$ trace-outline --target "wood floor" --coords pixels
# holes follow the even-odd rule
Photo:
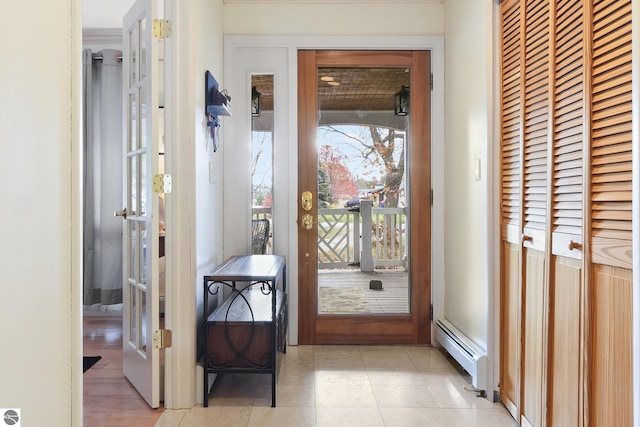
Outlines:
[[[102,356],[100,360],[83,375],[83,410],[85,427],[153,427],[164,409],[151,409],[135,390],[124,376],[122,370],[122,316],[110,314],[106,315],[85,314],[83,321],[83,348],[84,356]]]
[[[361,289],[363,297],[367,304],[369,313],[383,313],[388,314],[409,313],[409,298],[408,273],[404,270],[378,270],[374,272],[368,273],[353,269],[319,269],[318,274],[318,287],[357,287]],[[370,290],[370,280],[378,280],[382,282],[382,290]],[[320,299],[319,306],[324,306]],[[321,311],[322,315],[330,313]]]

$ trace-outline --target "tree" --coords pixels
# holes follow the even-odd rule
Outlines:
[[[332,198],[330,184],[327,174],[323,169],[319,168],[318,171],[318,208],[328,208],[332,202]]]
[[[383,179],[384,203],[386,207],[397,207],[400,193],[400,187],[402,183],[405,171],[405,134],[394,129],[371,125],[359,127],[362,131],[360,135],[351,134],[332,126],[326,126],[327,131],[335,132],[347,137],[347,143],[358,150],[363,159],[371,165],[379,165],[383,167],[385,172]]]
[[[265,192],[270,194],[272,189],[272,162],[270,157],[272,150],[272,135],[268,132],[252,132],[252,160],[251,169],[252,197],[255,199],[258,206],[262,206],[265,195]]]
[[[355,184],[351,173],[345,165],[346,156],[337,149],[328,145],[324,145],[320,148],[319,155],[319,168],[325,172],[330,185],[331,197],[331,202],[335,202],[353,197],[357,194],[357,188]]]

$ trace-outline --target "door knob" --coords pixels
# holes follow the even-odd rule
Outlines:
[[[569,244],[569,249],[570,251],[575,249],[580,250],[582,249],[582,244],[573,240],[571,240]]]
[[[127,216],[127,208],[125,207],[120,211],[116,211],[114,212],[114,216],[119,217],[117,216],[122,217],[123,220],[126,220]]]
[[[302,228],[306,230],[311,230],[313,226],[313,216],[310,215],[310,214],[306,214],[302,216]]]

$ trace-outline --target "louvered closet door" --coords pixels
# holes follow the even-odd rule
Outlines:
[[[590,330],[591,377],[590,404],[590,426],[631,426],[633,413],[631,373],[632,369],[631,329],[632,323],[632,227],[631,144],[632,125],[631,34],[631,0],[593,1],[593,38],[591,72],[591,117],[590,206],[591,225],[589,233],[591,237]]]
[[[585,102],[584,77],[585,73],[584,52],[584,18],[583,3],[572,0],[558,0],[555,5],[553,64],[553,137],[552,250],[549,290],[549,318],[547,390],[547,425],[552,426],[578,427],[580,418],[581,381],[583,369],[581,363],[581,327],[583,323],[582,237],[583,233],[583,205]]]
[[[500,328],[501,345],[500,356],[500,399],[515,419],[519,419],[520,408],[521,348],[521,299],[520,244],[521,198],[521,171],[522,111],[521,74],[522,62],[520,0],[512,0],[501,3],[501,33],[502,39],[501,62],[501,184],[501,295]]]
[[[544,355],[545,297],[546,275],[545,271],[547,236],[547,223],[549,108],[549,0],[527,0],[525,14],[525,35],[524,122],[523,185],[524,189],[523,200],[524,225],[523,234],[523,327],[521,419],[522,426],[542,426],[543,372]]]

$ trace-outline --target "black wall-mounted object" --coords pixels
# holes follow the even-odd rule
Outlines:
[[[216,152],[218,147],[219,139],[217,135],[220,124],[219,116],[231,116],[231,97],[227,94],[226,90],[219,91],[218,83],[211,73],[207,70],[205,73],[205,110],[207,121],[207,125],[210,129],[213,151]]]
[[[220,91],[216,80],[210,72],[206,70],[205,75],[205,111],[208,116],[231,116],[231,97],[227,94],[225,90]]]

